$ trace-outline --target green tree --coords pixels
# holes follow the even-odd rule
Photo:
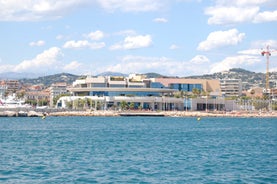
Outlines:
[[[134,109],[135,107],[135,103],[133,102],[132,101],[129,105],[129,106],[130,109]]]
[[[53,103],[55,107],[57,103],[57,102],[59,99],[60,98],[64,96],[71,96],[68,94],[61,94],[57,96],[56,95],[53,99]]]
[[[122,110],[126,110],[128,107],[128,103],[125,101],[121,101],[120,103],[120,107]]]
[[[198,97],[201,93],[201,91],[199,89],[195,88],[193,88],[192,91],[194,97]]]

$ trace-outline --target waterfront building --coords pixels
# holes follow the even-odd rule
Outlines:
[[[220,79],[220,83],[222,94],[225,97],[237,97],[242,95],[242,84],[241,79]]]
[[[53,107],[54,105],[53,101],[55,97],[59,96],[60,95],[66,94],[68,93],[67,88],[67,84],[64,82],[60,82],[58,83],[53,83],[50,87],[50,106]]]
[[[10,95],[17,92],[21,87],[21,85],[19,81],[17,80],[3,80],[1,81],[0,82],[0,94],[3,98],[6,95]]]
[[[71,92],[71,96],[62,97],[58,100],[57,107],[62,108],[67,108],[69,103],[77,100],[90,101],[90,104],[85,104],[90,108],[97,109],[101,103],[100,109],[108,109],[112,108],[119,109],[122,103],[126,102],[129,106],[131,103],[134,109],[163,110],[201,110],[205,109],[221,110],[225,109],[225,105],[222,100],[218,102],[217,98],[221,95],[220,85],[218,80],[187,79],[171,78],[160,78],[148,79],[143,75],[135,75],[133,74],[128,77],[118,76],[103,76],[93,77],[89,76],[85,78],[79,79],[73,82],[73,86],[67,89]],[[203,106],[198,104],[203,104],[201,98],[195,99],[189,99],[186,97],[174,97],[174,93],[182,91],[191,93],[194,88],[199,89],[200,92],[204,90],[209,92],[211,97],[213,94],[215,97],[210,103],[210,99],[206,100]],[[76,104],[71,103],[72,108],[77,108]]]
[[[185,92],[190,93],[192,93],[194,89],[200,90],[198,91],[201,92],[207,92],[207,95],[212,96],[210,97],[216,98],[222,96],[219,80],[196,79],[195,79],[175,78],[156,78],[151,80],[162,84],[164,87],[172,89],[176,89],[176,90]]]

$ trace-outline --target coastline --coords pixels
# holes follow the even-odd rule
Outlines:
[[[277,112],[240,112],[242,111],[234,112],[212,112],[190,111],[163,111],[157,112],[153,111],[143,111],[145,112],[137,111],[75,111],[77,112],[70,111],[66,111],[64,112],[59,112],[49,113],[48,116],[103,116],[108,117],[121,116],[121,114],[128,114],[131,116],[143,116],[151,116],[151,115],[159,117],[163,116],[166,117],[253,117],[262,118],[264,117],[277,118]]]
[[[0,117],[35,117],[54,116],[54,117],[61,116],[100,116],[105,117],[128,116],[153,116],[162,117],[160,116],[169,117],[250,117],[261,118],[266,117],[273,118],[277,118],[277,112],[271,112],[237,111],[232,112],[210,111],[212,112],[194,111],[158,111],[160,112],[152,111],[116,111],[108,110],[104,111],[104,110],[93,111],[89,110],[83,111],[69,111],[71,110],[65,111],[66,110],[53,112],[49,111],[37,111],[34,109],[29,111],[17,110],[12,110],[0,111]]]

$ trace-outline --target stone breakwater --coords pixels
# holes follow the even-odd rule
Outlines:
[[[34,111],[27,111],[29,112],[25,111],[12,111],[8,110],[10,111],[4,111],[0,112],[0,117],[42,117],[43,115],[43,113]]]
[[[187,111],[162,111],[158,114],[162,114],[167,117],[272,117],[277,118],[277,112],[240,112],[242,111],[234,112],[209,112],[191,111],[185,112]],[[52,116],[105,116],[109,117],[120,116],[120,114],[125,113],[123,114],[130,113],[130,114],[134,113],[138,114],[142,112],[140,111],[66,111],[62,112],[56,112],[50,113],[47,115]],[[153,115],[157,114],[157,112],[148,111],[144,111],[143,113],[145,116],[148,112],[150,116],[152,112]]]
[[[30,111],[14,111],[8,110],[10,111],[0,111],[0,117],[43,117],[46,113],[46,116],[99,116],[112,117],[119,116],[123,113],[124,114],[128,113],[130,114],[134,113],[138,114],[143,113],[144,115],[148,113],[150,117],[152,113],[154,117],[157,112],[149,111],[109,111],[111,110],[105,111],[89,111],[91,110],[83,111],[72,111],[68,110],[68,111],[46,112],[39,112],[34,110]],[[158,112],[160,114],[167,117],[272,117],[277,118],[277,111],[269,112],[248,112],[244,111],[228,112],[222,112],[214,111],[210,112],[196,111],[160,111],[162,112]]]

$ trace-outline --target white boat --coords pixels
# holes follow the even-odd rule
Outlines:
[[[28,104],[25,104],[25,101],[24,100],[20,100],[16,99],[15,95],[11,95],[13,96],[9,96],[5,99],[0,99],[0,108],[17,108],[21,107],[25,108],[29,108],[32,107]]]

